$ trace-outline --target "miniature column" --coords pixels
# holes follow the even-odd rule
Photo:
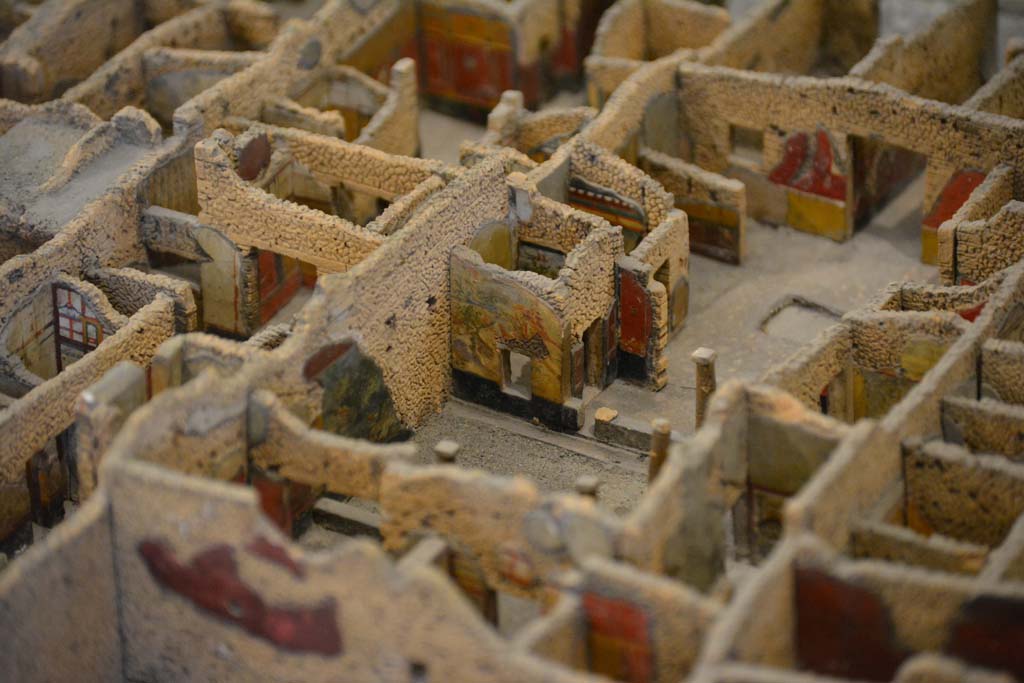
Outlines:
[[[575,482],[575,490],[579,495],[592,498],[596,501],[600,484],[600,480],[595,475],[580,475]]]
[[[715,360],[717,355],[714,350],[704,347],[700,347],[690,356],[696,367],[696,406],[695,413],[697,430],[701,427],[704,421],[708,404],[711,396],[716,389],[716,381]]]
[[[442,440],[435,445],[434,450],[436,459],[439,464],[455,464],[457,455],[461,447],[457,442],[450,440]]]
[[[668,450],[671,439],[671,425],[667,419],[659,418],[652,421],[651,425],[652,429],[649,456],[649,466],[648,483],[652,483],[660,471],[668,455]]]

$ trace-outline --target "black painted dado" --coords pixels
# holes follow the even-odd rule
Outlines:
[[[579,412],[574,408],[556,404],[536,396],[527,399],[504,392],[498,384],[472,374],[453,368],[452,373],[454,394],[459,398],[481,404],[494,409],[528,419],[536,418],[550,428],[562,431],[579,431]]]

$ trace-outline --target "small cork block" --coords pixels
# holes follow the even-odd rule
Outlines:
[[[691,354],[691,359],[696,363],[702,365],[708,365],[714,362],[717,356],[717,352],[712,349],[705,347],[700,347]]]
[[[667,419],[661,418],[657,418],[651,421],[652,428],[654,431],[662,434],[671,434],[671,423]]]
[[[444,463],[455,463],[457,455],[461,448],[457,442],[450,440],[442,440],[435,445],[434,450],[435,455],[438,461]]]
[[[578,494],[591,497],[596,497],[600,486],[600,481],[595,475],[580,475],[575,482],[575,489]]]
[[[599,407],[595,413],[595,421],[606,423],[611,422],[618,416],[618,411],[608,407]]]

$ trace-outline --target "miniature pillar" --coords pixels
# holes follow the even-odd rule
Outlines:
[[[441,464],[455,464],[456,458],[460,448],[459,444],[450,440],[442,440],[435,445],[434,450],[437,462]]]
[[[696,366],[696,406],[695,413],[697,430],[703,425],[709,399],[716,389],[716,375],[714,363],[717,355],[714,350],[704,347],[700,347],[690,356]]]
[[[652,428],[649,458],[649,469],[648,482],[652,483],[660,471],[668,455],[668,450],[671,438],[671,425],[667,419],[659,418],[652,421]]]
[[[598,490],[600,485],[600,481],[595,475],[581,475],[576,479],[575,486],[576,492],[580,495],[592,498],[596,500],[598,495]]]

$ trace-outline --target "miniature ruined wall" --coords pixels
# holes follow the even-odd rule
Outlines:
[[[365,226],[369,230],[387,236],[401,230],[417,213],[434,194],[445,187],[445,181],[437,176],[432,176],[418,185],[412,191],[397,198],[382,212],[372,221]]]
[[[523,271],[510,271],[483,262],[479,255],[467,249],[456,247],[451,256],[452,338],[452,369],[480,377],[500,386],[503,382],[501,346],[531,357],[531,395],[560,406],[569,394],[569,324],[563,306],[557,306],[559,297],[557,283],[540,275]]]
[[[672,211],[667,218],[650,232],[631,253],[630,257],[650,267],[654,281],[649,284],[653,291],[655,283],[663,285],[666,308],[663,315],[658,308],[654,335],[659,338],[664,337],[666,346],[668,336],[683,326],[689,308],[689,237],[688,216],[680,211]]]
[[[138,460],[195,477],[223,481],[244,480],[248,467],[248,401],[238,382],[227,381],[216,370],[206,369],[193,381],[183,386],[180,391],[164,391],[145,407],[167,405],[174,394],[188,399],[191,409],[184,409],[184,402],[175,409],[166,410],[151,417],[149,428],[169,432],[174,436],[159,443],[154,443],[136,455]],[[129,419],[112,445],[113,450],[122,437],[129,440],[138,436],[129,429],[135,414],[148,411],[137,411]],[[201,410],[206,417],[197,425],[195,418],[188,422],[191,410]],[[101,468],[101,482],[104,475]]]
[[[526,651],[549,660],[561,662],[580,672],[587,669],[587,631],[580,597],[567,592],[562,592],[555,603],[541,616],[523,627],[516,636],[516,645]]]
[[[849,432],[849,428],[812,407],[802,407],[794,397],[771,387],[730,382],[715,394],[702,427],[688,445],[675,451],[626,524],[622,543],[623,558],[651,571],[668,574],[705,590],[719,578],[727,551],[733,560],[756,562],[767,556],[779,537],[783,522],[782,511],[786,501],[809,483]]]
[[[588,107],[578,107],[569,109],[545,111],[526,114],[520,121],[514,142],[506,143],[531,157],[535,150],[556,146],[578,132],[596,115],[596,111]]]
[[[817,68],[833,73],[844,73],[869,51],[877,38],[879,23],[879,0],[812,0],[797,2],[786,0],[769,0],[760,4],[718,36],[710,45],[700,51],[698,59],[704,64],[756,71],[792,74],[806,74]]]
[[[24,381],[44,380],[57,374],[54,340],[54,321],[52,283],[44,284],[20,303],[19,309],[10,316],[0,335],[4,342],[5,365],[12,368],[13,374],[20,374],[18,370],[26,371],[35,377],[25,377]]]
[[[346,315],[327,318],[326,301],[314,299],[306,308],[305,320],[286,345],[304,358],[311,356],[330,339],[344,339],[350,334],[361,340],[365,352],[379,364],[401,420],[414,427],[440,408],[447,396],[451,380],[450,305],[448,255],[454,245],[467,244],[481,226],[493,220],[504,220],[509,210],[509,193],[504,178],[504,164],[497,159],[484,161],[453,180],[426,203],[421,213],[385,242],[371,256],[346,273],[320,278],[320,286],[334,303],[331,307],[347,311]],[[281,385],[308,386],[307,380],[298,378],[302,362],[281,379]],[[424,293],[422,300],[406,301],[410,287]],[[309,407],[313,415],[320,409]]]
[[[597,112],[589,107],[580,107],[529,112],[524,106],[522,93],[515,91],[506,91],[498,105],[488,114],[488,129],[478,144],[511,147],[539,162],[546,161],[554,150],[584,127],[593,119]]]
[[[195,215],[165,208],[161,206],[151,206],[143,212],[139,229],[141,238],[147,249],[158,254],[167,254],[199,264],[199,280],[202,296],[202,328],[243,336],[251,333],[259,323],[260,305],[258,282],[258,261],[254,250],[239,247],[218,230],[200,223]]]
[[[962,442],[973,453],[983,453],[1001,456],[1018,462],[1024,454],[1020,444],[1021,435],[1024,431],[1024,408],[1003,402],[999,397],[991,398],[983,396],[979,401],[972,397],[946,396],[943,401],[944,437]]]
[[[195,177],[195,163],[191,148],[198,139],[185,142],[177,154],[167,156],[154,166],[151,173],[140,184],[139,192],[145,201],[148,210],[159,207],[196,216],[199,210]]]
[[[909,436],[930,436],[942,434],[943,396],[964,395],[964,387],[979,387],[977,375],[979,341],[1000,328],[1012,314],[1012,302],[1017,294],[1022,271],[1014,267],[973,323],[933,366],[920,383],[909,391],[884,417],[879,426],[867,422],[856,427],[852,436],[843,442],[823,469],[787,507],[787,531],[811,530],[835,547],[843,548],[849,539],[851,524],[875,506],[900,479],[902,460],[900,442]],[[941,317],[933,320],[939,325]]]
[[[1016,118],[1024,117],[1024,60],[1017,56],[983,85],[965,102],[964,106],[973,109]]]
[[[129,359],[145,365],[160,343],[174,334],[174,303],[168,298],[160,294],[152,303],[141,309],[119,330],[102,342],[84,358],[65,369],[54,379],[38,386],[0,414],[0,428],[11,438],[5,444],[0,463],[2,493],[1,514],[7,532],[27,514],[29,502],[25,479],[25,461],[73,423],[76,396],[120,360]]]
[[[683,241],[689,239],[684,214],[673,209],[672,195],[653,179],[629,163],[585,138],[600,118],[561,148],[551,159],[531,171],[521,180],[513,180],[526,193],[535,188],[547,197],[595,214],[624,229],[630,231],[626,251],[633,245],[640,251],[638,256],[618,259],[619,300],[620,305],[619,374],[658,390],[667,380],[667,360],[664,353],[670,334],[681,327],[687,313],[689,292],[688,259],[682,257]],[[527,203],[517,199],[517,212],[528,211]],[[652,242],[644,247],[647,238]]]
[[[249,428],[247,438],[250,444],[248,453],[250,462],[264,469],[272,469],[289,480],[312,486],[324,486],[330,493],[374,501],[379,500],[381,480],[384,471],[389,464],[411,460],[417,449],[411,444],[380,445],[354,439],[346,439],[310,429],[286,409],[271,392],[262,392],[251,397],[249,405]]]
[[[944,286],[914,283],[901,283],[894,288],[895,294],[890,302],[880,308],[884,310],[911,311],[953,311],[969,321],[976,318],[1001,283],[1002,279],[998,274],[974,286]]]
[[[94,284],[61,274],[49,282],[43,283],[0,331],[0,337],[7,345],[8,357],[4,360],[18,370],[21,361],[26,361],[26,369],[44,380],[52,378],[59,372],[61,362],[58,349],[54,346],[56,309],[62,302],[56,300],[53,287],[58,285],[63,290],[81,298],[84,310],[90,314],[97,326],[97,341],[113,334],[127,322],[127,317],[113,307],[101,291]],[[80,334],[85,342],[85,332],[84,327]],[[52,358],[44,358],[45,354],[50,354]]]
[[[622,159],[608,153],[614,147],[602,147],[589,133],[597,125],[596,120],[571,147],[571,175],[611,191],[635,202],[642,208],[648,232],[666,220],[673,207],[672,197],[661,185],[638,169]],[[544,173],[543,167],[539,167],[537,172],[530,175],[541,184]]]
[[[465,170],[368,154],[354,161],[304,134],[273,131],[299,162],[327,185],[358,183],[379,172],[394,182],[363,187],[396,202],[364,229],[380,241],[346,272],[326,275],[291,329],[278,327],[243,345],[199,334],[173,338],[159,350],[151,372],[154,399],[125,420],[98,421],[115,442],[94,457],[103,474],[86,507],[0,577],[0,622],[15,634],[0,668],[29,679],[94,675],[101,679],[327,680],[341,670],[359,680],[593,681],[598,675],[629,680],[772,681],[841,679],[987,681],[979,666],[1021,672],[1015,637],[1024,596],[1016,585],[992,586],[1024,577],[1020,450],[1024,269],[997,261],[1013,239],[989,242],[978,286],[897,285],[846,318],[767,377],[786,391],[738,383],[721,387],[694,438],[678,444],[633,513],[620,522],[584,496],[542,494],[534,484],[441,465],[413,465],[414,446],[376,444],[320,432],[309,424],[348,434],[335,417],[347,410],[344,360],[357,357],[375,372],[399,429],[420,424],[447,399],[459,338],[453,334],[454,278],[466,263],[523,290],[557,322],[563,384],[570,348],[633,277],[656,313],[652,358],[658,369],[670,327],[670,294],[655,274],[665,262],[671,283],[687,278],[687,221],[656,181],[665,177],[676,200],[724,192],[713,206],[743,212],[746,190],[721,175],[731,142],[728,124],[812,131],[822,120],[843,154],[849,137],[881,131],[881,140],[929,154],[929,204],[953,173],[995,171],[948,223],[944,277],[960,283],[956,268],[974,223],[992,224],[1013,198],[1022,127],[1009,119],[939,106],[856,80],[781,80],[689,66],[679,54],[669,71],[642,71],[591,127],[537,168],[512,151],[471,150]],[[170,162],[162,179],[104,197],[64,233],[0,266],[0,281],[21,299],[61,271],[99,284],[117,311],[134,318],[107,342],[189,329],[196,312],[183,287],[124,267],[145,258],[144,244],[202,258],[201,224],[188,216],[140,216],[139,191],[186,211],[188,176]],[[769,2],[750,24],[787,17],[791,45],[747,27],[708,54],[725,60],[752,49],[767,61],[738,68],[818,69],[853,63],[873,30],[870,1]],[[251,490],[226,482],[251,468],[276,471],[300,484],[378,502],[385,548],[351,540],[328,552],[306,552],[276,531]],[[321,35],[293,23],[271,56],[212,88],[288,84],[317,78],[301,65],[358,50],[361,17],[393,11],[397,3],[332,2],[320,13]],[[557,279],[507,274],[462,248],[494,225],[569,253]],[[437,548],[471,574],[481,592],[500,590],[559,606],[514,639],[500,638],[473,609],[473,589],[450,567],[439,571]],[[643,239],[624,257],[620,228],[564,207],[572,180],[584,180],[638,206]],[[80,393],[75,369],[90,368],[103,347],[0,413],[0,431],[20,445],[28,436],[4,426],[12,411],[31,410],[17,424],[35,428],[45,411]],[[900,383],[873,419],[847,427],[819,412],[847,419],[863,371]],[[520,106],[499,130],[526,132],[540,145],[587,118],[584,114],[524,114]],[[207,120],[221,116],[206,94],[209,109],[181,108],[178,161]],[[670,135],[648,146],[668,120],[697,131],[694,147]],[[818,543],[797,538],[808,530],[838,551],[880,558],[872,562],[836,560]],[[254,136],[223,150],[231,174]],[[920,513],[905,528],[882,510],[905,514],[902,496]],[[126,342],[109,361],[149,355]],[[24,112],[0,105],[0,129]],[[782,137],[765,143],[766,160],[784,151]],[[613,153],[657,169],[652,180]],[[962,638],[964,630],[982,634],[981,654]],[[532,343],[529,315],[510,313]],[[712,169],[657,156],[675,151]],[[257,111],[251,93],[236,93],[242,107]],[[394,145],[410,145],[411,133],[395,129]],[[133,368],[135,394],[144,393],[142,369]],[[726,561],[766,563],[726,572]],[[814,54],[793,46],[812,33]],[[9,323],[12,307],[0,301],[0,324]],[[930,572],[898,566],[894,560],[923,564]],[[967,664],[920,654],[940,651]],[[734,253],[742,254],[742,222]]]
[[[962,222],[955,226],[955,281],[965,283],[981,282],[997,272],[1017,262],[1024,253],[1021,237],[1024,232],[1024,204],[1015,200],[1008,203],[988,220]]]
[[[257,118],[235,115],[227,117],[224,123],[235,132],[242,132],[259,121],[283,128],[296,128],[323,135],[333,136],[391,153],[414,156],[419,152],[418,113],[418,96],[415,63],[403,57],[391,67],[387,86],[348,65],[321,64],[315,67],[311,83],[301,81],[282,92],[271,91],[260,107]]]
[[[709,44],[730,25],[731,20],[727,11],[722,8],[687,0],[648,0],[645,4],[647,30],[646,39],[649,58],[661,58],[681,48],[698,48]]]
[[[0,302],[0,321],[6,320],[15,306],[41,283],[51,279],[62,271],[76,277],[86,269],[141,261],[145,258],[137,227],[138,209],[129,190],[142,172],[130,171],[122,186],[112,188],[77,215],[55,236],[30,253],[17,256],[0,265],[0,280],[4,283],[5,295]],[[59,105],[62,110],[68,105]]]
[[[91,270],[86,277],[99,288],[117,311],[128,317],[154,299],[159,294],[164,294],[175,301],[175,328],[178,333],[190,332],[198,329],[198,311],[193,292],[190,286],[187,282],[158,273],[146,273],[128,268]]]
[[[1015,180],[1016,174],[1012,167],[1004,164],[998,166],[989,173],[981,184],[972,191],[967,199],[951,218],[940,226],[937,235],[937,263],[943,284],[957,284],[957,246],[956,235],[959,225],[964,223],[989,220],[1015,198]]]
[[[893,435],[870,421],[863,421],[855,426],[851,435],[838,447],[829,460],[803,490],[788,503],[785,510],[787,536],[801,530],[810,531],[834,547],[843,548],[849,540],[854,521],[867,515],[881,497],[898,479],[902,465],[900,448]]]
[[[289,98],[276,98],[265,102],[260,113],[262,122],[275,126],[296,128],[323,135],[333,136],[343,139],[350,139],[354,136],[347,134],[346,116],[336,111],[322,111],[312,106],[305,106]],[[256,122],[234,116],[225,122],[235,134],[245,131]],[[338,77],[347,78],[348,73]],[[372,99],[379,100],[375,93]]]
[[[788,542],[782,544],[749,580],[739,585],[729,605],[709,631],[694,680],[703,681],[719,680],[713,677],[717,666],[734,660],[773,668],[778,670],[793,666],[795,640],[793,608],[795,597],[792,564],[794,557],[803,550],[799,543]],[[749,670],[738,675],[757,675]]]
[[[880,417],[902,399],[942,358],[946,351],[970,326],[955,312],[958,302],[930,291],[920,302],[909,301],[911,305],[878,311],[864,309],[847,314],[841,322],[823,332],[811,343],[765,374],[764,381],[790,392],[809,408],[817,407],[827,397],[828,414],[849,422],[864,417]],[[969,298],[970,308],[963,308],[973,316],[979,314],[978,301]],[[933,308],[924,303],[929,300],[942,302],[941,307]]]
[[[970,327],[961,318],[951,313],[928,313],[912,312],[892,313],[883,311],[878,313],[854,312],[844,317],[844,323],[850,325],[853,340],[851,360],[861,368],[890,373],[905,374],[908,378],[920,379],[949,346],[954,341]]]
[[[516,224],[515,233],[516,238],[552,248],[567,254],[579,245],[592,231],[603,228],[607,225],[598,217],[570,208],[559,202],[551,200],[537,192],[529,193],[530,187],[520,174],[509,177],[509,184],[528,193],[528,199],[517,197],[517,206],[522,206],[522,211],[517,211],[518,216],[528,212],[528,218],[524,221],[521,216]]]
[[[596,33],[591,55],[635,61],[645,60],[647,56],[646,41],[637,38],[646,34],[646,0],[619,0],[602,15]]]
[[[417,3],[393,2],[386,7],[386,11],[364,34],[360,35],[354,46],[345,46],[344,49],[355,48],[345,55],[344,62],[364,73],[379,80],[386,81],[389,68],[401,58],[408,57],[420,62]],[[374,11],[373,5],[365,5],[364,10]]]
[[[109,499],[100,494],[33,547],[0,577],[0,627],[8,635],[7,646],[0,651],[0,667],[11,680],[51,680],[58,672],[88,680],[122,681],[120,620],[118,612],[118,589],[112,563],[113,543]]]
[[[710,65],[761,71],[802,74],[809,72],[817,60],[821,41],[826,2],[822,0],[776,0],[760,4],[743,20],[734,24],[717,38],[703,53],[701,61]]]
[[[321,658],[339,658],[349,672],[379,661],[378,646],[413,663],[394,660],[399,673],[407,668],[448,676],[465,673],[465,647],[470,648],[485,680],[592,680],[500,642],[446,580],[430,568],[431,583],[409,585],[426,570],[410,555],[398,565],[392,582],[380,580],[395,570],[378,548],[354,540],[327,554],[308,555],[279,534],[256,509],[256,496],[240,487],[179,474],[183,469],[219,476],[206,462],[248,449],[255,462],[282,464],[295,474],[337,483],[339,489],[378,498],[376,478],[381,476],[379,498],[387,525],[383,532],[397,548],[406,549],[427,533],[436,533],[485,567],[494,585],[520,593],[538,591],[552,570],[594,553],[595,534],[603,535],[607,555],[611,555],[612,522],[597,513],[592,501],[570,497],[541,497],[523,480],[506,481],[449,467],[415,467],[397,464],[412,448],[371,446],[312,432],[269,394],[255,394],[246,409],[245,380],[230,382],[208,374],[174,392],[165,392],[128,419],[104,464],[102,482],[112,497],[115,570],[121,597],[122,643],[127,678],[181,675],[186,669],[233,680],[252,680],[298,672],[314,681],[330,674]],[[668,586],[648,586],[664,599],[650,616],[659,636],[658,657],[666,667],[684,666],[689,656],[675,648],[673,635],[701,629],[711,616],[710,605]],[[193,440],[195,459],[166,461],[173,471],[154,464],[170,451],[150,448],[153,430]],[[206,600],[179,579],[195,575],[199,583],[212,578],[234,598],[234,606]],[[427,602],[402,609],[431,614],[429,634],[413,627],[393,607],[415,595]],[[388,585],[410,587],[381,596],[395,622],[369,618],[377,588]],[[588,592],[595,596],[614,593],[614,583],[632,579],[598,570]],[[455,630],[445,638],[464,653],[456,665],[436,647],[437,632],[450,626]],[[193,530],[174,521],[201,508],[218,521]],[[546,536],[545,531],[565,525],[588,534],[587,546],[576,548],[573,535]],[[684,620],[671,608],[681,598],[698,620]],[[528,513],[539,518],[534,542],[524,538],[531,526],[522,516]],[[388,672],[358,674],[368,680],[390,680]],[[492,493],[506,488],[512,498],[479,494],[480,485]],[[347,588],[341,595],[333,586],[343,571]],[[177,630],[151,626],[179,623]],[[644,591],[629,601],[642,604]],[[524,575],[523,562],[537,573]],[[269,618],[254,619],[252,608]],[[197,414],[217,417],[196,421]],[[484,515],[480,504],[496,513]]]
[[[574,340],[579,341],[587,327],[597,319],[605,316],[615,300],[615,259],[622,254],[621,228],[607,224],[593,216],[566,207],[535,193],[529,200],[530,219],[518,223],[517,237],[539,244],[552,246],[566,254],[565,262],[557,277],[558,284],[566,289],[558,292],[554,307],[568,319]],[[666,226],[664,233],[656,238],[658,245],[650,248],[650,258],[666,260],[670,254],[678,257],[678,244],[672,242],[671,226]],[[526,209],[524,204],[517,202],[517,213],[521,215]]]
[[[718,606],[695,591],[665,578],[648,575],[639,576],[626,565],[595,557],[582,562],[581,581],[574,588],[582,597],[582,608],[591,644],[603,634],[602,629],[613,630],[615,622],[624,623],[641,615],[648,632],[634,635],[638,643],[630,643],[635,647],[650,647],[650,662],[646,668],[647,679],[653,683],[670,683],[687,677],[696,661],[706,633],[718,611]],[[614,658],[603,662],[600,647],[592,645],[590,656],[591,670],[612,677],[622,676],[621,671],[614,667]],[[645,673],[642,668],[636,675]]]
[[[592,504],[570,496],[542,495],[531,481],[522,477],[500,478],[448,466],[416,467],[395,465],[386,471],[382,482],[380,504],[384,517],[382,528],[385,548],[395,551],[406,548],[419,537],[433,533],[443,537],[457,551],[467,556],[490,587],[517,595],[536,599],[542,595],[545,579],[554,572],[571,566],[577,547],[571,544],[571,536],[562,531],[563,525],[577,524],[584,529],[597,552],[611,556],[614,524]]]
[[[144,31],[146,25],[159,23],[193,6],[192,0],[163,0],[139,3],[126,0],[73,0],[69,2],[53,1],[45,3],[36,10],[31,18],[16,29],[0,49],[0,68],[3,74],[0,96],[30,102],[40,102],[60,96],[65,89],[88,76],[110,56],[126,46]]]
[[[237,244],[265,249],[304,260],[327,272],[345,270],[359,262],[380,245],[381,238],[361,227],[337,217],[275,197],[244,180],[238,173],[248,170],[239,168],[248,150],[257,155],[262,144],[264,159],[255,159],[257,173],[262,172],[271,161],[270,144],[267,137],[232,138],[224,133],[201,142],[195,147],[197,178],[201,210],[199,219],[219,230]],[[306,160],[300,149],[291,144],[288,149],[298,160]],[[331,163],[336,168],[344,167],[345,157]],[[236,150],[238,140],[249,143],[248,147]],[[365,172],[372,178],[373,169],[364,167]]]
[[[81,394],[76,404],[76,413],[74,427],[74,468],[77,491],[69,491],[73,500],[84,502],[93,495],[99,485],[99,466],[109,447],[131,412],[146,402],[149,390],[146,371],[130,361],[121,361]]]
[[[171,129],[174,113],[180,106],[225,78],[255,64],[262,56],[257,52],[212,51],[183,48],[156,47],[146,51],[142,58],[142,68],[145,80],[144,91],[145,108],[167,129]]]
[[[736,498],[731,516],[735,539],[732,551],[735,557],[751,561],[762,560],[770,554],[783,529],[783,510],[787,501],[804,487],[827,461],[837,445],[848,434],[848,428],[840,422],[820,414],[818,410],[800,405],[795,398],[772,388],[757,386],[746,387],[747,415],[739,451],[726,457],[731,466],[723,468],[728,475],[721,484],[731,491],[730,500]]]
[[[542,84],[542,60],[551,60],[554,66],[563,70],[572,70],[572,58],[566,60],[560,52],[573,50],[562,42],[576,30],[568,22],[572,17],[563,8],[578,7],[578,3],[564,3],[547,0],[526,0],[514,4],[489,0],[422,0],[419,4],[419,28],[423,41],[420,60],[421,76],[425,94],[451,104],[488,110],[496,104],[501,91],[514,88],[522,91],[531,107],[537,104],[545,97]],[[495,75],[488,79],[478,70],[467,70],[457,61],[451,64],[439,63],[434,55],[448,51],[470,53],[489,64]]]
[[[906,40],[900,35],[881,40],[869,55],[850,72],[851,76],[894,86],[910,94],[934,100],[956,104],[964,102],[983,84],[986,70],[991,69],[996,46],[995,24],[998,12],[997,2],[990,0],[962,0]]]
[[[166,389],[184,384],[197,377],[209,368],[223,376],[229,376],[239,371],[244,362],[262,356],[260,348],[248,342],[241,344],[211,334],[199,333],[178,334],[162,344],[157,350],[151,362],[150,375],[151,393],[155,395]]]
[[[762,377],[762,382],[778,387],[801,400],[804,405],[812,408],[820,405],[821,392],[848,367],[848,359],[852,351],[853,342],[851,328],[840,323],[829,328],[822,332],[811,342],[796,352],[785,361],[774,366]]]
[[[919,679],[896,675],[902,665],[912,661],[918,652],[942,652],[969,665],[1015,671],[1013,655],[998,648],[979,646],[964,630],[969,623],[973,632],[987,632],[992,626],[984,606],[1000,601],[1011,612],[1016,609],[1017,591],[984,589],[969,580],[938,576],[919,570],[865,562],[850,562],[835,558],[811,538],[799,538],[788,544],[784,552],[777,553],[771,567],[742,588],[732,610],[713,628],[711,637],[717,641],[703,659],[705,680],[733,680],[726,675],[729,665],[742,664],[748,680],[760,680],[770,669],[800,669],[807,680],[824,680],[810,675],[814,673],[832,680],[965,680],[961,666],[948,660],[931,669],[932,675]],[[849,630],[856,623],[855,632],[863,637],[851,636]],[[721,678],[711,675],[720,666]],[[774,631],[764,630],[769,622]],[[794,676],[794,671],[779,675]]]
[[[678,64],[686,57],[673,55],[646,64],[615,90],[595,120],[581,132],[581,138],[629,159],[630,153],[626,148],[632,144],[640,144],[634,138],[643,137],[643,129],[649,105],[663,95],[675,93],[675,74]],[[644,138],[643,143],[664,151],[662,142]],[[635,158],[636,148],[631,153]]]
[[[647,148],[641,148],[639,157],[640,167],[675,196],[675,206],[687,213],[690,251],[731,263],[741,264],[745,250],[746,188],[741,182],[703,169],[697,166]]]
[[[694,140],[694,160],[701,166],[718,172],[729,167],[730,124],[760,131],[781,125],[788,130],[827,131],[833,135],[872,137],[929,157],[925,206],[932,206],[949,177],[964,169],[989,170],[1001,162],[1015,163],[1014,141],[1022,135],[1021,125],[1015,120],[979,115],[964,109],[952,109],[939,103],[913,99],[888,89],[853,80],[785,79],[775,76],[713,69],[683,62],[680,67],[684,123]],[[781,140],[765,135],[765,169],[772,167],[782,151]],[[849,219],[841,213],[823,223],[805,208],[802,212],[812,225],[849,226]],[[781,221],[798,226],[805,220],[791,210]],[[838,145],[840,155],[845,155],[845,145]],[[849,182],[841,174],[838,181]]]
[[[725,505],[716,482],[711,479],[715,466],[722,466],[723,460],[712,455],[717,443],[733,440],[723,445],[727,449],[741,447],[734,440],[743,437],[738,430],[726,428],[722,423],[723,408],[689,443],[675,445],[656,479],[624,523],[619,545],[619,553],[623,560],[646,571],[674,577],[703,591],[711,587],[724,569],[725,555],[724,525]],[[719,405],[728,402],[732,407],[730,420],[746,420],[745,410],[736,410],[737,401],[734,397],[724,396],[716,400]],[[726,478],[738,475],[734,469],[726,466]]]
[[[977,349],[979,340],[990,327],[993,319],[990,303],[975,322],[968,326],[967,332],[947,349],[920,382],[911,388],[899,403],[891,408],[882,420],[882,424],[901,441],[911,436],[942,434],[942,409],[944,397],[961,393],[977,383]]]
[[[403,59],[394,64],[390,72],[388,95],[380,108],[363,128],[355,142],[373,148],[395,154],[410,156],[418,156],[420,151],[419,128],[419,108],[417,79],[414,61]]]
[[[594,45],[585,63],[589,100],[592,105],[603,104],[617,87],[632,74],[643,67],[644,61],[658,59],[679,50],[700,48],[709,45],[731,24],[730,16],[724,9],[686,0],[621,0],[603,13],[596,33]]]
[[[201,6],[167,21],[143,34],[83,81],[66,92],[64,98],[84,104],[101,117],[107,118],[126,105],[142,106],[146,103],[146,81],[157,74],[147,73],[145,61],[147,53],[156,48],[167,47],[201,50],[227,50],[266,46],[272,39],[276,31],[277,20],[272,10],[250,0],[235,0],[224,6]]]
[[[730,24],[729,14],[723,9],[685,0],[621,0],[604,13],[598,27],[591,55],[640,61],[663,57],[680,48],[694,48],[706,46]]]
[[[954,313],[887,312],[869,313],[850,313],[844,320],[850,327],[853,344],[850,359],[852,371],[847,387],[852,393],[846,419],[887,416],[892,420],[892,408],[898,404],[907,411],[912,403],[901,402],[907,395],[916,389],[931,369],[947,358],[947,352],[970,326]],[[914,422],[902,414],[904,428]],[[922,404],[913,410],[925,408]]]
[[[574,339],[581,339],[584,332],[594,321],[606,316],[615,299],[615,258],[622,253],[620,231],[612,227],[604,227],[590,233],[584,241],[568,255],[557,280],[567,289],[564,308]]]
[[[349,54],[358,40],[396,6],[395,2],[379,2],[366,12],[343,0],[331,0],[317,13],[318,21],[294,24],[273,42],[266,55],[250,67],[220,81],[175,110],[175,129],[183,141],[178,155],[172,155],[147,178],[145,194],[152,204],[198,214],[195,192],[196,185],[191,146],[201,137],[234,120],[259,121],[264,103],[306,90],[315,82],[328,76],[338,60]],[[409,124],[417,115],[415,83],[409,66],[396,65],[394,86],[387,91],[384,103],[364,128],[359,142],[398,153],[413,154],[418,148],[417,127]],[[228,5],[220,14],[229,33],[248,45],[263,46],[277,28],[266,8],[243,2]],[[159,28],[144,35],[139,41],[143,46],[170,33],[176,34],[180,31],[172,26],[160,34]],[[180,24],[200,14],[201,9],[175,21]],[[302,54],[302,48],[309,54],[296,62],[294,56]],[[109,66],[117,74],[116,61]]]
[[[223,80],[216,86],[195,97],[175,113],[175,130],[179,135],[193,129],[199,135],[208,135],[223,125],[230,115],[258,121],[264,100],[274,95],[285,96],[294,90],[303,91],[316,79],[321,65],[330,66],[341,61],[358,41],[395,10],[397,0],[383,0],[364,10],[346,0],[330,0],[318,11],[313,21],[301,24],[295,23],[286,25],[268,51],[266,57],[251,67]]]
[[[1015,341],[993,339],[985,342],[982,350],[981,361],[982,385],[984,389],[994,391],[1001,400],[1014,404],[1024,405],[1024,344]]]
[[[253,494],[237,487],[170,474],[143,463],[125,462],[109,466],[117,544],[114,557],[122,595],[132,596],[121,605],[125,677],[142,679],[176,677],[200,672],[211,680],[260,680],[300,676],[309,681],[329,680],[340,667],[359,680],[386,680],[412,672],[445,679],[459,678],[469,670],[476,681],[571,681],[587,679],[506,648],[436,569],[396,567],[380,550],[367,542],[353,541],[326,555],[309,555],[282,538],[258,512]],[[227,609],[225,602],[208,601],[181,582],[184,577],[195,576],[199,566],[217,567],[212,577],[240,602],[241,611]],[[217,522],[185,530],[175,520],[198,514],[201,507]],[[425,631],[409,615],[420,614],[431,627]],[[152,628],[157,624],[177,624],[176,629]],[[438,637],[451,648],[437,648]],[[197,578],[199,590],[207,579]]]
[[[341,183],[354,189],[361,189],[390,199],[413,190],[419,184],[433,175],[450,176],[453,172],[441,162],[429,159],[418,159],[366,148],[329,137],[315,135],[295,130],[272,127],[260,127],[266,130],[271,142],[283,145],[296,161],[311,172],[318,181],[330,185]]]

